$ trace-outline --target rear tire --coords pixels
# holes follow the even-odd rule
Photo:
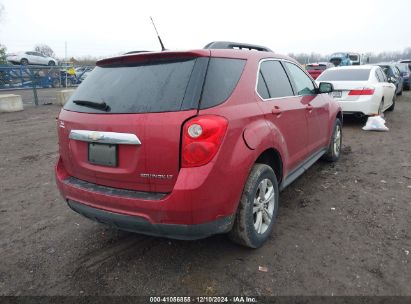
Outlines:
[[[342,125],[341,121],[337,118],[334,125],[333,132],[331,137],[329,146],[327,152],[324,154],[323,159],[330,162],[335,162],[339,159],[341,154],[342,138]]]
[[[383,114],[384,110],[384,99],[382,99],[379,106],[378,111],[378,115],[379,115]]]
[[[48,66],[55,66],[55,62],[50,60],[48,63]]]
[[[234,224],[232,229],[229,234],[230,239],[237,243],[250,248],[257,248],[263,245],[271,235],[272,230],[278,211],[278,198],[279,194],[277,178],[272,168],[268,165],[256,163],[253,167],[244,188],[240,202],[238,207]]]
[[[388,111],[393,111],[395,107],[396,99],[396,95],[394,94],[392,102],[393,102],[391,106],[386,110]]]

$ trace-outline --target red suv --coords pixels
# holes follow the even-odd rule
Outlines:
[[[177,52],[172,51],[131,54],[99,61],[96,67],[74,93],[58,117],[59,157],[55,170],[58,188],[71,209],[89,218],[125,230],[150,235],[182,239],[197,239],[220,233],[228,233],[234,241],[253,248],[259,247],[269,238],[278,210],[279,192],[291,183],[321,157],[334,162],[340,157],[342,112],[339,106],[328,94],[334,89],[330,83],[321,83],[318,87],[295,60],[278,55],[263,47],[235,43],[215,42],[200,50]]]

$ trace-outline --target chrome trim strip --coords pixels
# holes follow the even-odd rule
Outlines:
[[[116,144],[137,145],[141,145],[141,142],[138,137],[134,134],[127,133],[107,132],[96,131],[86,130],[71,130],[69,136],[70,139],[88,142],[93,142],[111,144]]]

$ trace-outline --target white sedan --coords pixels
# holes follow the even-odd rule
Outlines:
[[[57,60],[51,57],[46,56],[38,52],[32,51],[28,51],[26,52],[19,52],[11,54],[7,54],[6,57],[7,61],[8,61],[15,64],[28,65],[44,65],[53,66],[57,65]]]
[[[373,115],[380,114],[387,110],[392,111],[395,106],[395,85],[388,82],[386,75],[380,67],[376,66],[360,65],[362,66],[348,66],[331,68],[326,70],[317,78],[317,82],[328,82],[333,84],[334,90],[331,94],[339,103],[344,113],[347,114]]]

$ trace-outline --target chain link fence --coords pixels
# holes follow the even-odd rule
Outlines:
[[[90,66],[79,66],[75,67],[67,66],[44,66],[22,65],[0,65],[0,92],[5,91],[23,89],[31,89],[33,93],[34,104],[39,105],[37,90],[43,88],[61,88],[76,87],[84,80],[94,67]]]

